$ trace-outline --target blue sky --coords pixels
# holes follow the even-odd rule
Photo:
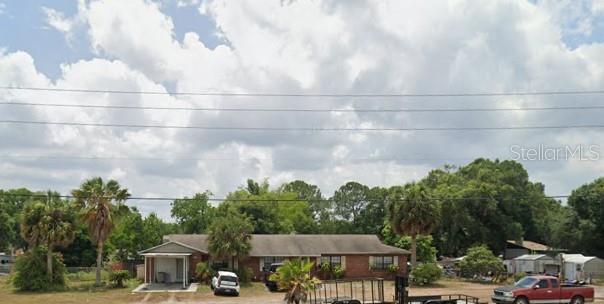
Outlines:
[[[0,18],[0,36],[0,47],[12,52],[20,50],[28,52],[34,57],[37,68],[50,78],[55,79],[60,75],[60,64],[65,63],[71,63],[82,59],[86,60],[94,57],[89,44],[85,27],[80,27],[73,39],[68,42],[63,34],[48,25],[44,7],[50,8],[63,13],[67,17],[74,16],[78,10],[78,2],[74,0],[39,0],[33,1],[5,0],[0,2],[4,4]],[[196,32],[207,47],[213,48],[221,42],[217,36],[215,24],[210,17],[199,13],[198,6],[190,5],[178,5],[177,1],[163,1],[161,5],[162,12],[171,17],[175,27],[175,39],[182,40],[186,32]]]
[[[0,32],[0,46],[10,52],[20,50],[26,51],[35,58],[37,68],[49,77],[53,79],[59,76],[61,64],[94,57],[89,45],[86,31],[82,26],[73,39],[68,43],[63,34],[48,26],[47,17],[43,9],[44,7],[51,8],[63,13],[67,17],[77,14],[78,0],[38,0],[34,1],[4,0],[0,17],[0,28],[6,29]],[[162,12],[171,17],[175,27],[175,38],[181,41],[187,32],[196,32],[207,47],[212,48],[224,42],[216,35],[217,31],[215,23],[210,16],[199,14],[199,5],[179,5],[180,1],[172,0],[165,0],[160,3]],[[604,42],[604,15],[595,17],[591,23],[591,32],[587,34],[580,31],[581,21],[580,16],[569,13],[565,18],[562,36],[564,43],[573,48],[583,44]],[[572,3],[576,11],[584,13],[588,10],[590,1],[579,0]],[[541,1],[531,0],[533,4]]]

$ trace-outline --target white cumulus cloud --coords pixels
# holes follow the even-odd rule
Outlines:
[[[587,35],[590,29],[580,21],[593,22],[598,3],[592,2],[590,11],[575,2],[523,1],[363,1],[228,1],[224,0],[186,1],[189,8],[212,18],[224,43],[210,49],[198,34],[191,32],[177,39],[173,18],[164,13],[159,3],[146,0],[96,0],[79,3],[78,15],[68,18],[58,11],[47,9],[48,24],[67,34],[75,23],[84,26],[96,58],[63,64],[61,77],[52,81],[37,71],[30,55],[22,52],[0,54],[0,84],[142,91],[286,93],[434,93],[532,91],[599,89],[604,80],[604,44],[592,43],[569,48],[562,38],[571,31]],[[115,159],[89,160],[0,159],[2,186],[55,187],[63,192],[78,185],[81,179],[94,175],[117,177],[137,195],[180,196],[209,189],[220,198],[249,178],[262,179],[268,176],[274,184],[300,178],[318,184],[326,195],[348,180],[387,186],[419,179],[431,169],[447,162],[462,164],[472,157],[509,157],[509,145],[563,144],[579,138],[586,144],[604,144],[602,130],[552,130],[457,132],[282,132],[96,128],[92,127],[0,125],[0,134],[7,139],[2,152],[23,154],[111,156]],[[441,113],[301,113],[87,109],[37,107],[17,110],[0,108],[0,114],[34,120],[167,125],[259,127],[362,128],[398,127],[402,128],[511,126],[593,124],[601,121],[601,113],[564,111]],[[570,100],[568,96],[394,99],[353,98],[339,99],[316,98],[254,97],[249,98],[153,95],[21,92],[1,93],[3,98],[84,104],[146,106],[335,109],[517,107],[598,103],[593,95]],[[544,181],[550,194],[563,194],[599,175],[601,166],[554,162],[525,164],[534,178]],[[142,210],[159,210],[167,217],[168,208],[143,203]],[[570,8],[571,18],[561,14]],[[57,174],[39,174],[40,170]]]

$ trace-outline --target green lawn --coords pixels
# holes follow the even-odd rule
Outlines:
[[[68,303],[131,303],[143,300],[144,295],[138,294],[131,294],[131,290],[139,283],[133,280],[129,282],[129,286],[123,289],[105,288],[93,288],[93,282],[87,281],[70,282],[68,291],[39,293],[25,292],[17,292],[8,282],[8,277],[4,276],[0,276],[0,303],[12,303],[16,304],[37,303],[51,304]]]
[[[17,292],[8,282],[8,277],[4,276],[0,276],[0,303],[23,304],[35,303],[54,304],[71,303],[75,304],[86,303],[96,304],[121,303],[134,303],[142,301],[144,298],[149,303],[157,303],[171,299],[183,301],[202,301],[214,298],[213,294],[208,286],[200,286],[197,293],[180,293],[176,294],[162,293],[134,293],[130,292],[141,283],[136,280],[130,280],[127,287],[122,289],[110,288],[97,288],[93,287],[94,281],[73,281],[68,282],[68,291],[35,293],[29,292]],[[273,295],[269,294],[261,283],[253,283],[242,288],[240,300],[246,297],[276,297],[279,299],[283,296],[279,294]]]

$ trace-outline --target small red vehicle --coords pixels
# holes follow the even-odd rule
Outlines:
[[[560,303],[581,304],[594,301],[594,288],[587,286],[576,284],[561,284],[557,277],[549,276],[530,276],[522,279],[512,286],[496,288],[492,297],[493,302],[499,304],[531,304]]]

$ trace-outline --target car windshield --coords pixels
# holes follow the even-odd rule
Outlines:
[[[537,279],[528,277],[526,277],[516,282],[515,287],[526,288],[528,288],[534,285],[537,281]]]
[[[228,276],[222,276],[221,279],[223,281],[233,282],[237,282],[237,278],[236,277]]]

